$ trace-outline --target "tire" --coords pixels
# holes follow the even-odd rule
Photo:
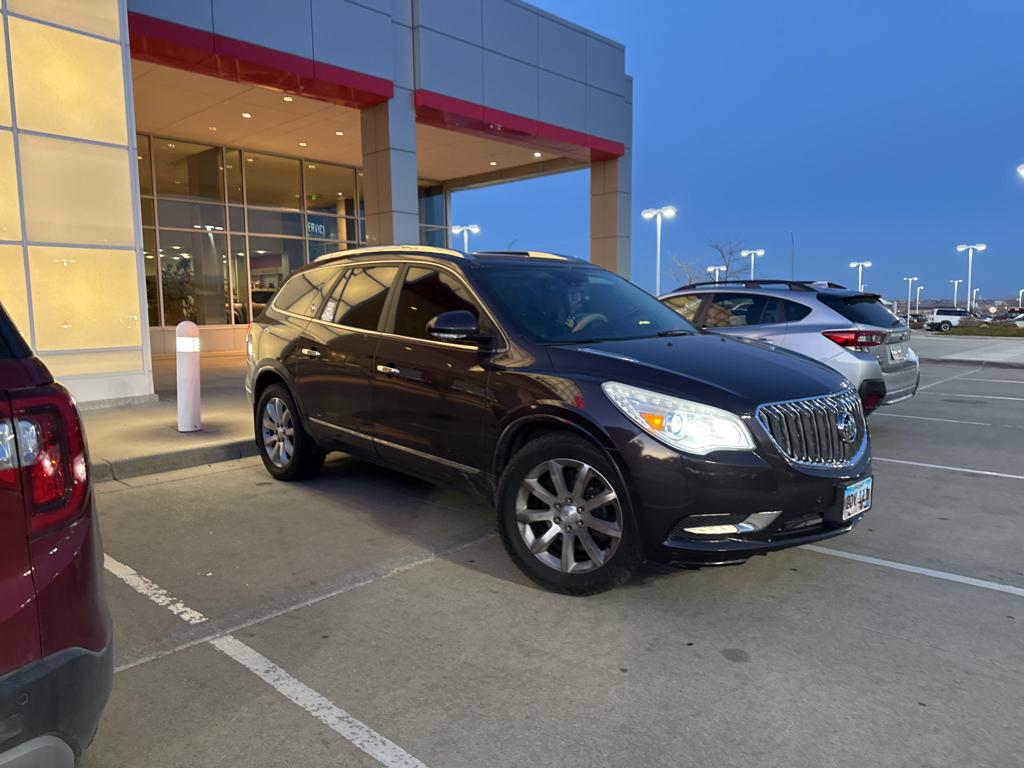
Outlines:
[[[276,479],[284,481],[302,480],[313,476],[322,468],[326,454],[313,441],[303,428],[298,409],[288,389],[279,383],[268,387],[261,395],[254,413],[254,424],[256,440],[260,456],[268,472]]]
[[[948,321],[944,321],[939,325],[939,330],[943,332],[950,331],[951,325]]]
[[[502,474],[497,495],[497,522],[502,541],[511,558],[524,574],[539,585],[551,591],[577,596],[598,594],[626,582],[633,574],[640,561],[632,516],[624,486],[617,468],[609,458],[592,443],[571,433],[559,432],[546,435],[527,444],[514,455]],[[588,509],[582,502],[594,503],[597,498],[606,503]],[[560,487],[554,480],[559,473],[562,479]],[[587,471],[580,487],[580,471]]]

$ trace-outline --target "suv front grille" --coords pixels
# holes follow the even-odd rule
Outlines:
[[[761,405],[756,412],[757,418],[781,453],[792,463],[812,467],[843,467],[851,465],[860,456],[866,437],[866,423],[859,396],[853,389],[830,395]]]

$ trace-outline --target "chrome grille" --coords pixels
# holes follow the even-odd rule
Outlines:
[[[866,423],[859,396],[853,389],[826,396],[765,404],[758,407],[756,416],[782,454],[792,463],[806,466],[823,467],[843,467],[854,463],[863,449],[866,437]],[[852,427],[847,428],[845,438],[849,438],[852,430],[852,439],[845,439],[841,423],[852,418]]]

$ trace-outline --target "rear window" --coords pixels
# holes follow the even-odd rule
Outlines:
[[[32,353],[24,341],[13,322],[0,304],[0,359],[6,359],[30,357]]]
[[[324,294],[340,271],[340,266],[332,266],[301,272],[288,280],[279,292],[273,302],[274,308],[307,317],[311,317],[317,314],[323,301]]]
[[[854,295],[846,296],[827,294],[819,294],[818,298],[824,304],[855,324],[870,325],[883,328],[891,328],[901,325],[901,320],[894,315],[874,295]]]

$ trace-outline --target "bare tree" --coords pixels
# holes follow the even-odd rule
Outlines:
[[[707,270],[708,266],[723,266],[727,269],[722,275],[722,280],[731,276],[735,270],[741,266],[739,253],[742,248],[742,242],[733,240],[721,241],[716,240],[709,243],[709,247],[714,251],[714,256],[707,260],[695,259],[684,259],[679,257],[673,258],[672,269],[673,275],[685,284],[703,281],[712,279]]]

